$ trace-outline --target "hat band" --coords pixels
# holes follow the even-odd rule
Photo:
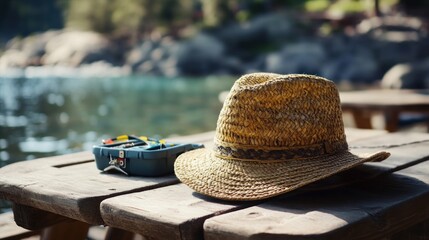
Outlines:
[[[303,159],[315,157],[323,155],[331,154],[342,151],[347,150],[348,146],[347,142],[343,141],[344,142],[324,143],[311,145],[277,149],[255,149],[239,147],[234,147],[226,146],[215,144],[214,148],[214,152],[216,156],[221,158],[248,161],[265,161],[267,160],[272,161],[298,159]]]

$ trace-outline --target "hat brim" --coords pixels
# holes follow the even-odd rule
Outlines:
[[[359,165],[365,162],[378,161],[382,161],[391,155],[386,152],[379,152],[371,154],[356,154],[346,151],[332,155],[308,159],[303,159],[272,162],[264,163],[260,161],[249,161],[227,160],[217,157],[209,149],[197,149],[180,155],[176,160],[175,165],[175,174],[181,181],[199,193],[221,199],[246,201],[263,199],[279,195],[293,190],[310,183],[314,182]]]

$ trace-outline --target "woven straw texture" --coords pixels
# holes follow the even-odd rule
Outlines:
[[[359,156],[349,152],[345,136],[338,90],[333,82],[317,76],[297,74],[291,75],[283,75],[268,73],[247,74],[236,81],[225,101],[218,119],[214,142],[215,146],[213,150],[203,149],[191,151],[180,155],[175,162],[175,173],[179,179],[199,193],[226,200],[258,200],[278,195],[353,167],[368,161],[382,161],[390,155],[387,151],[363,156]]]

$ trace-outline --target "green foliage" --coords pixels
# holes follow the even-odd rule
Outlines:
[[[339,0],[330,6],[329,11],[333,12],[346,13],[352,13],[363,12],[368,9],[371,9],[372,5],[370,3],[374,2],[372,1],[365,1],[347,0]]]
[[[0,30],[22,32],[26,34],[34,31],[55,28],[60,28],[64,25],[68,27],[86,30],[91,30],[105,33],[126,32],[136,33],[149,32],[155,29],[165,29],[174,31],[184,26],[201,27],[217,27],[230,22],[246,22],[258,15],[280,10],[325,11],[337,13],[344,13],[368,11],[373,8],[374,0],[183,0],[179,1],[175,0],[69,0],[1,0],[0,5]],[[405,0],[380,0],[380,7],[384,8]],[[410,0],[410,4],[419,0]]]
[[[363,12],[372,10],[374,8],[375,0],[309,0],[304,2],[304,7],[305,11],[314,12],[329,11],[327,12],[342,14]],[[379,0],[380,8],[388,8],[398,3],[400,0]]]
[[[304,4],[305,9],[311,12],[315,12],[322,11],[326,10],[330,5],[330,1],[328,0],[314,0],[310,1],[306,1],[305,6]]]
[[[166,25],[174,26],[176,24],[180,24],[183,18],[190,16],[192,11],[191,6],[192,0],[181,1],[167,0],[162,1],[142,0],[93,0],[89,1],[83,0],[70,0],[67,17],[67,26],[69,27],[97,31],[107,33],[122,31],[136,32],[150,30],[156,27]]]
[[[113,11],[116,1],[102,0],[94,0],[90,1],[80,0],[70,0],[69,8],[67,15],[67,27],[68,27],[86,30],[93,30],[101,32],[111,32],[114,28],[113,23],[115,15]],[[121,11],[125,11],[122,8]]]

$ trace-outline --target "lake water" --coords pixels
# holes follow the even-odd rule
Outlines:
[[[134,134],[162,138],[174,135],[182,135],[214,130],[216,126],[216,122],[221,106],[218,96],[221,91],[229,90],[236,78],[210,77],[196,79],[132,76],[130,77],[98,78],[0,78],[0,167],[18,161],[91,149],[94,144],[99,144],[103,138],[112,137],[123,134]]]

